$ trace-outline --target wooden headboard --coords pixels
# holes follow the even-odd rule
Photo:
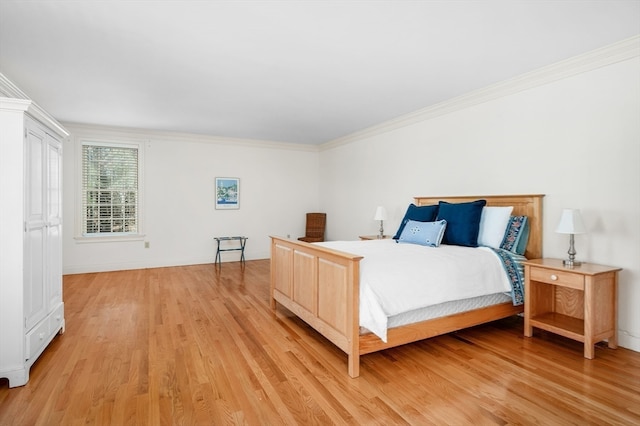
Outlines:
[[[517,216],[527,216],[530,227],[530,233],[525,255],[529,259],[542,258],[542,220],[543,216],[542,207],[543,194],[531,194],[527,195],[499,195],[477,196],[459,196],[437,197],[414,197],[415,203],[418,206],[438,204],[439,201],[445,201],[451,203],[458,203],[474,201],[480,199],[485,199],[487,202],[486,206],[514,206],[512,215]]]

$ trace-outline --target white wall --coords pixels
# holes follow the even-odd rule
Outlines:
[[[554,233],[562,208],[580,208],[589,234],[576,236],[577,259],[621,267],[619,286],[619,333],[621,346],[640,350],[640,176],[640,58],[636,57],[589,70],[470,106],[463,106],[444,114],[433,114],[423,120],[413,120],[407,125],[385,126],[328,146],[320,155],[320,204],[330,217],[327,234],[329,239],[353,239],[362,234],[375,234],[380,224],[372,219],[377,205],[385,205],[391,218],[385,224],[386,233],[394,233],[413,196],[546,193],[544,201],[544,256],[564,258],[568,247],[568,236]]]
[[[214,236],[244,235],[248,237],[245,255],[247,259],[269,258],[269,234],[296,237],[304,235],[305,212],[318,210],[318,148],[301,145],[232,140],[194,135],[172,134],[65,124],[72,136],[64,145],[64,218],[63,263],[64,274],[204,263],[212,263],[215,253]],[[79,173],[77,160],[79,141],[82,137],[111,141],[144,140],[144,198],[143,202],[144,240],[124,242],[81,242],[75,238]],[[215,210],[215,177],[240,177],[240,210]],[[229,252],[222,255],[223,262],[239,260],[239,252]],[[144,241],[149,242],[149,248],[144,248]]]

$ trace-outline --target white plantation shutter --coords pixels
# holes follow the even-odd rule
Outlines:
[[[82,207],[83,215],[82,232],[84,236],[100,235],[137,234],[139,230],[139,169],[139,155],[137,146],[83,142],[82,149]]]

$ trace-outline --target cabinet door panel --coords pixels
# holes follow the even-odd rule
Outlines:
[[[48,289],[49,305],[48,310],[50,311],[62,301],[62,274],[61,225],[56,226],[49,226],[47,229],[47,250],[48,270],[46,274],[46,280]]]
[[[26,330],[30,329],[46,315],[48,302],[45,290],[45,241],[44,228],[35,228],[28,231],[28,235],[26,243],[24,279],[24,313],[26,320]]]
[[[61,224],[62,212],[61,161],[61,144],[55,139],[48,134],[46,138],[47,156],[47,198],[46,202],[47,222],[50,226]]]
[[[26,144],[27,157],[25,166],[26,170],[26,198],[26,217],[27,225],[31,225],[44,224],[45,220],[45,192],[44,188],[45,182],[45,157],[46,153],[45,148],[45,134],[34,126],[28,126]]]
[[[59,141],[47,134],[46,140],[47,154],[47,197],[46,201],[47,221],[47,251],[48,269],[46,273],[46,284],[49,300],[49,311],[55,308],[62,300],[62,202],[61,171],[62,148]]]
[[[46,137],[45,132],[28,120],[27,125],[25,171],[26,180],[25,185],[25,235],[24,258],[25,263],[24,280],[24,312],[26,330],[30,329],[48,313],[48,300],[46,278],[48,262],[45,257],[48,246],[46,243],[47,233],[45,204],[47,196],[45,188],[47,177],[47,160]]]

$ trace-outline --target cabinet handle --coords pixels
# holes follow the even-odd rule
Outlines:
[[[41,340],[43,340],[45,335],[46,334],[42,332],[42,333],[39,334],[40,341]]]
[[[558,280],[558,276],[554,274],[553,274],[550,276],[551,280],[555,281]]]

